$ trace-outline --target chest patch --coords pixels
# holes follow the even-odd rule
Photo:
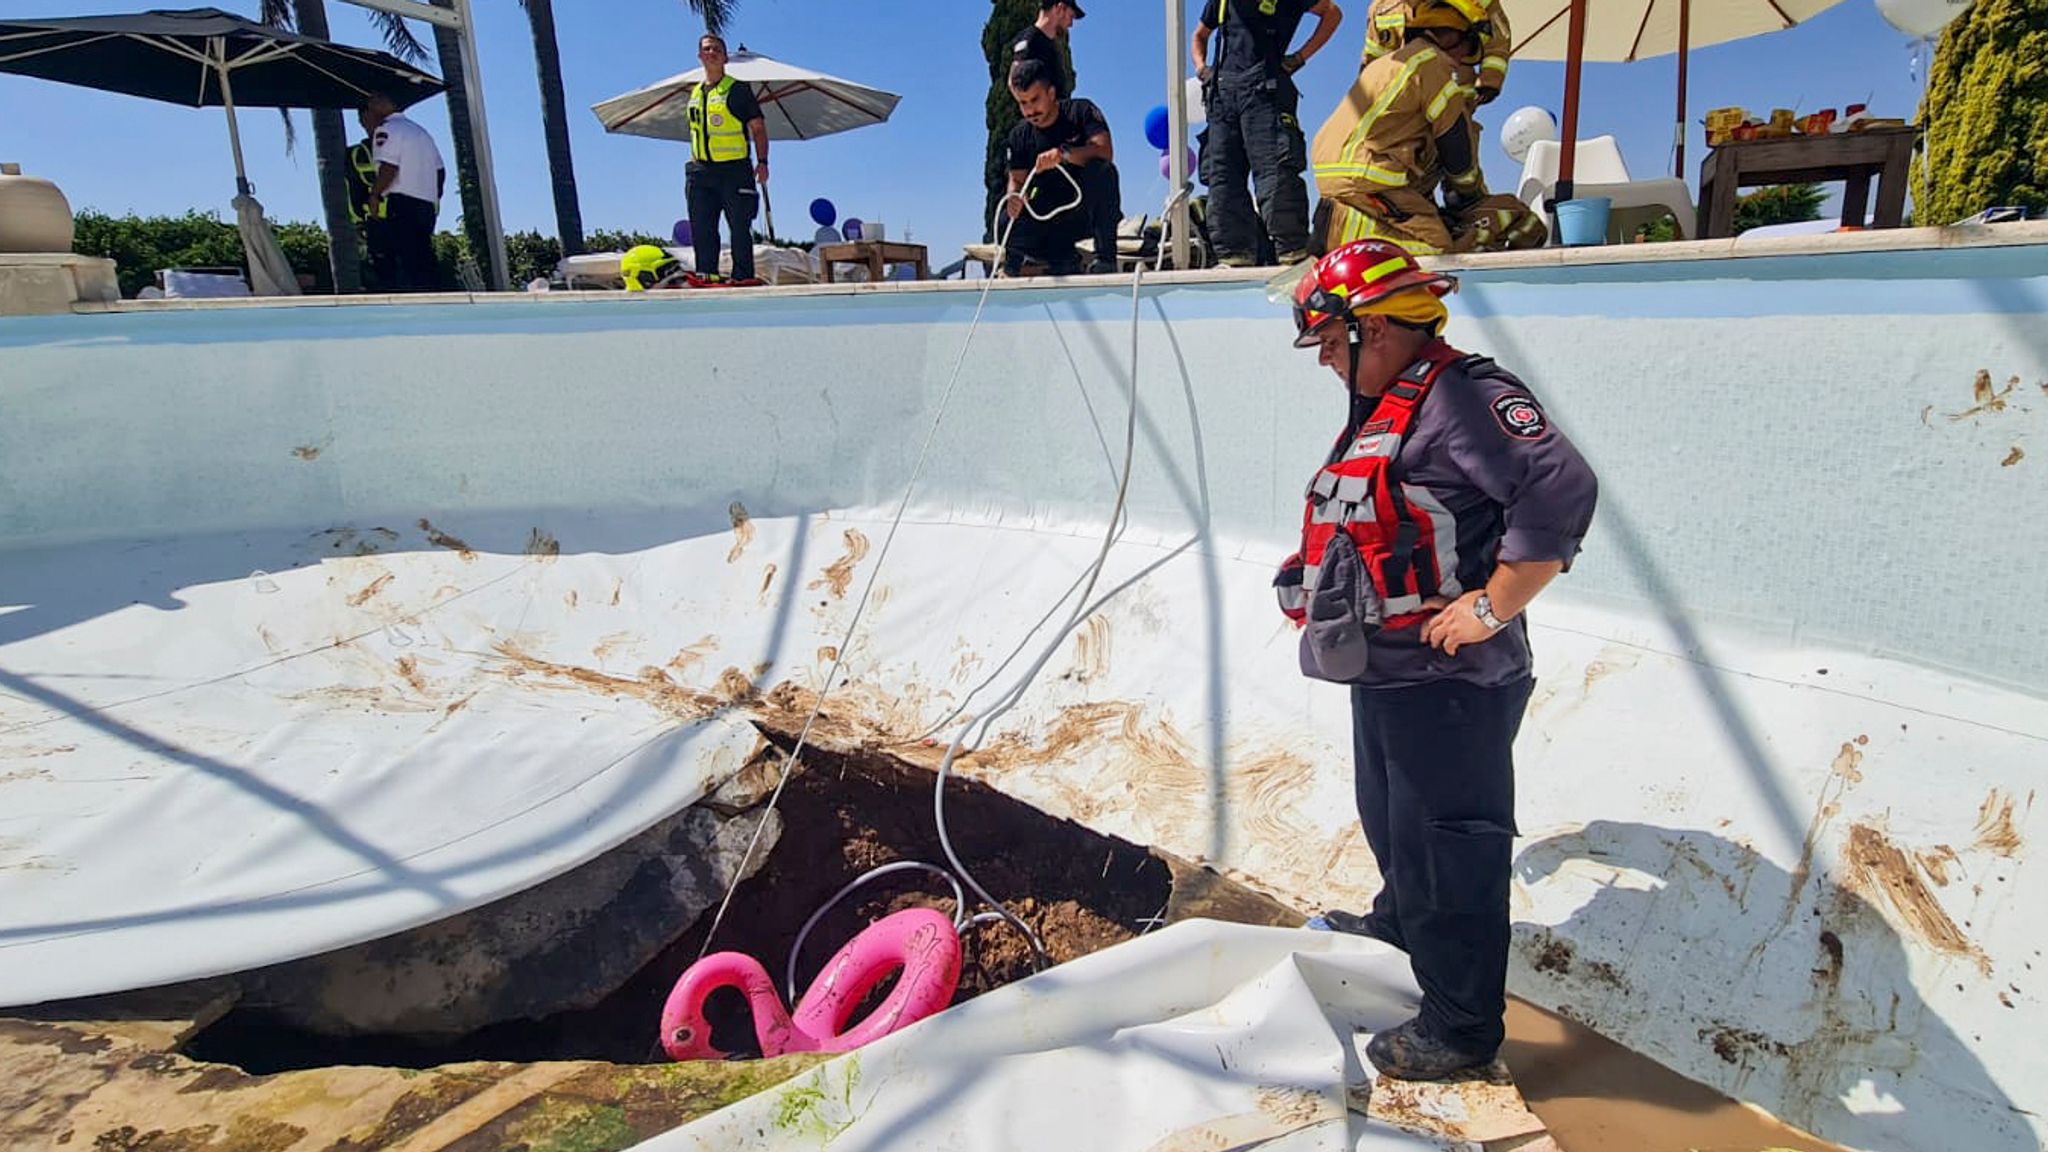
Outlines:
[[[1531,396],[1519,393],[1507,393],[1495,399],[1491,406],[1497,421],[1506,433],[1512,437],[1524,440],[1538,440],[1548,432],[1547,419]]]

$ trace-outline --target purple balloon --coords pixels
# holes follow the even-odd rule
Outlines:
[[[1159,160],[1159,169],[1162,178],[1171,180],[1171,158],[1170,153],[1162,151]],[[1192,179],[1196,171],[1197,160],[1193,149],[1189,147],[1186,151],[1187,163],[1187,171]]]
[[[672,227],[672,237],[676,245],[680,247],[687,247],[693,244],[693,231],[689,219],[678,219]]]
[[[847,241],[851,242],[861,240],[864,226],[862,221],[858,218],[849,217],[842,223],[842,233]]]

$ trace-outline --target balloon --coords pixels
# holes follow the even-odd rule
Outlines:
[[[1500,144],[1510,158],[1518,162],[1524,161],[1532,145],[1539,141],[1556,141],[1559,137],[1558,126],[1548,111],[1536,106],[1526,106],[1510,114],[1504,122],[1500,134]]]
[[[678,219],[672,227],[672,238],[677,246],[682,247],[693,246],[693,233],[691,222],[687,219]]]
[[[863,239],[863,222],[858,218],[849,217],[843,223],[842,232],[848,242],[857,241]]]
[[[1206,109],[1200,79],[1190,76],[1186,81],[1184,93],[1184,102],[1186,109],[1186,123],[1191,128],[1206,124]]]
[[[1883,18],[1894,27],[1915,38],[1924,39],[1933,37],[1968,8],[1970,0],[1876,0],[1876,5]]]
[[[1168,109],[1163,105],[1157,105],[1147,113],[1145,121],[1145,138],[1153,148],[1162,150],[1167,149],[1170,129]]]
[[[1159,169],[1162,177],[1171,181],[1171,155],[1167,152],[1162,152],[1159,159]],[[1191,178],[1196,172],[1197,161],[1195,153],[1192,148],[1185,149],[1187,162],[1186,170]]]
[[[837,218],[836,207],[830,200],[821,197],[813,200],[809,207],[810,215],[814,222],[823,227],[830,227]]]

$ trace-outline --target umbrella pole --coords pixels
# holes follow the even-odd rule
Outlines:
[[[772,201],[766,184],[761,184],[760,191],[765,211],[767,235],[771,243],[780,243],[776,238],[775,227],[773,221]]]
[[[1690,0],[1679,0],[1680,24],[1677,63],[1677,101],[1674,143],[1674,177],[1683,180],[1684,174],[1687,121],[1689,36],[1690,26]]]
[[[1554,197],[1557,202],[1573,199],[1574,170],[1585,32],[1587,0],[1571,0],[1568,30],[1568,41],[1562,146]]]
[[[216,39],[210,42],[209,46],[220,85],[227,119],[235,167],[238,194],[244,196],[251,195],[251,186],[247,180],[237,120],[232,94],[229,70],[226,66],[224,41]]]

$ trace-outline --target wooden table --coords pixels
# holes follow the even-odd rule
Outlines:
[[[1911,156],[1919,129],[1909,126],[1818,136],[1730,142],[1713,147],[1700,167],[1699,238],[1724,238],[1732,235],[1737,197],[1741,188],[1768,185],[1845,181],[1842,221],[1845,226],[1863,227],[1872,176],[1879,180],[1873,227],[1894,228],[1902,225]]]
[[[843,243],[820,245],[817,250],[825,283],[835,282],[835,265],[845,263],[865,264],[869,269],[871,281],[883,280],[885,264],[915,264],[917,280],[930,279],[927,248],[923,245],[884,241],[856,241]]]

